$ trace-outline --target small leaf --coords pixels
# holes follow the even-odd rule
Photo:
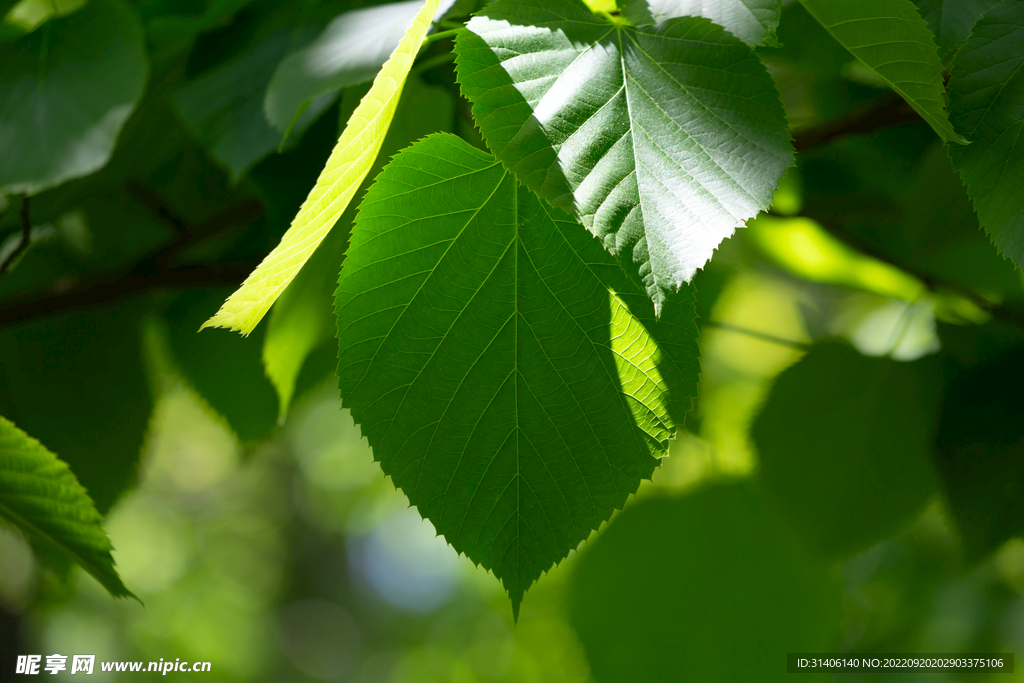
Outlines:
[[[650,497],[630,505],[578,558],[572,578],[568,616],[585,649],[595,683],[664,683],[718,681],[784,682],[793,679],[786,672],[786,652],[830,652],[838,649],[835,625],[839,617],[840,589],[826,568],[815,562],[749,482],[716,483],[679,497]],[[800,680],[818,681],[813,675]]]
[[[967,140],[954,129],[946,114],[942,69],[933,36],[911,0],[802,0],[805,7],[834,38],[899,94],[935,131],[943,141],[967,145]]]
[[[249,335],[340,217],[371,168],[384,140],[410,69],[441,0],[427,0],[400,43],[375,79],[373,85],[353,114],[313,189],[279,244],[203,327],[224,327]]]
[[[455,549],[493,572],[509,592],[516,614],[526,589],[609,517],[655,468],[696,392],[697,358],[694,304],[690,290],[667,302],[659,323],[647,298],[581,226],[519,185],[497,159],[454,136],[441,134],[428,137],[400,153],[380,175],[361,205],[337,291],[340,393],[385,471]]]
[[[12,43],[0,44],[0,195],[19,193],[33,194],[98,170],[108,162],[122,127],[142,96],[148,72],[143,31],[133,10],[120,0],[95,0],[71,15],[49,21],[36,31]]]
[[[21,530],[31,542],[41,550],[40,557],[45,558],[51,553],[57,553],[75,562],[96,579],[114,597],[135,597],[123,584],[115,569],[109,540],[101,527],[102,519],[89,497],[65,463],[6,419],[0,416],[0,517]]]
[[[937,489],[929,452],[940,394],[938,365],[934,357],[904,364],[887,358],[869,358],[840,343],[825,343],[814,346],[809,353],[779,376],[751,431],[760,457],[760,477],[766,489],[810,547],[826,556],[844,556],[886,538],[912,517]]]
[[[1024,147],[1022,135],[1024,131],[1024,2],[1006,2],[991,10],[979,20],[968,40],[957,53],[950,75],[950,115],[953,122],[972,142],[967,148],[950,148],[950,155],[966,186],[982,225],[1002,254],[1019,267],[1024,269]]]
[[[320,96],[338,93],[343,88],[373,79],[404,36],[407,28],[415,19],[422,5],[421,0],[411,0],[355,10],[344,13],[335,18],[311,44],[290,54],[278,65],[267,89],[264,105],[267,118],[280,131],[288,130],[306,104]],[[453,0],[442,0],[436,15],[442,15],[451,5]]]
[[[626,0],[622,13],[636,25],[660,23],[669,19],[686,16],[701,16],[711,20],[751,46],[761,46],[778,47],[776,32],[781,16],[781,0]]]
[[[630,264],[627,269],[639,273],[657,309],[704,265],[722,240],[769,204],[779,178],[794,159],[783,109],[772,79],[750,48],[706,19],[685,17],[654,26],[635,28],[602,20],[577,0],[497,0],[471,20],[456,42],[458,73],[464,94],[473,102],[473,114],[490,148],[526,185],[557,206],[574,212],[611,252]]]

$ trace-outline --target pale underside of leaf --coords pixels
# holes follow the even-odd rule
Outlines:
[[[978,21],[971,35],[957,53],[950,76],[950,113],[952,121],[972,141],[970,146],[950,149],[951,158],[966,186],[982,225],[1002,254],[1011,259],[1018,268],[1024,268],[1024,3],[1006,2],[989,11]]]
[[[515,613],[527,588],[606,520],[653,470],[695,394],[697,355],[692,291],[671,300],[659,322],[646,295],[580,225],[520,186],[498,160],[451,135],[433,135],[406,149],[382,172],[362,203],[337,291],[340,392],[384,470],[454,548],[493,572],[509,592]]]
[[[101,526],[101,518],[92,501],[67,466],[38,442],[24,433],[7,420],[0,416],[0,517],[21,530],[31,542],[47,552],[56,552],[75,562],[94,577],[115,597],[134,597],[125,587],[118,576],[110,553],[111,545]]]
[[[315,185],[279,244],[203,327],[224,327],[247,334],[252,331],[322,241],[349,203],[373,164],[384,140],[410,69],[441,0],[427,0],[400,43],[375,79],[373,86],[355,110]]]
[[[749,47],[705,19],[685,17],[651,27],[632,28],[603,21],[575,0],[497,1],[472,20],[457,42],[459,79],[488,145],[525,184],[555,205],[571,211],[641,278],[657,309],[705,264],[721,241],[768,205],[779,178],[793,160],[784,113],[771,77]]]
[[[911,0],[801,0],[810,14],[841,44],[855,57],[880,77],[914,109],[945,142],[963,144],[968,142],[949,122],[944,102],[943,68],[932,33]]]
[[[781,0],[627,0],[623,5],[623,13],[636,25],[660,23],[669,19],[687,16],[700,16],[712,20],[751,46],[767,45],[777,47],[776,32],[781,16]]]

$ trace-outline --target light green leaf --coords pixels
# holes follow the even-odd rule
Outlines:
[[[628,269],[641,274],[646,290],[658,308],[705,264],[721,241],[761,210],[767,209],[778,180],[793,159],[785,115],[772,79],[750,48],[706,19],[685,17],[650,27],[635,28],[602,20],[577,0],[498,0],[472,19],[457,41],[458,73],[464,94],[473,102],[473,114],[490,148],[526,185],[557,206],[574,212],[611,252],[629,262]]]
[[[370,91],[355,110],[314,187],[279,244],[203,327],[225,327],[247,335],[252,331],[327,234],[345,209],[371,168],[384,140],[410,69],[441,0],[427,0],[401,41],[376,77]]]
[[[660,23],[669,19],[686,16],[699,16],[707,18],[726,29],[749,45],[777,47],[776,31],[781,17],[781,0],[628,0],[624,3],[623,14],[637,25]]]
[[[760,476],[765,488],[809,546],[825,556],[845,556],[887,538],[910,520],[937,490],[937,481],[930,459],[930,446],[941,393],[939,364],[934,357],[907,363],[885,358],[869,358],[838,342],[818,344],[796,364],[780,375],[751,431],[759,453]]]
[[[1024,3],[1006,2],[990,11],[978,21],[970,37],[957,53],[950,76],[950,114],[952,122],[973,142],[969,147],[949,149],[953,164],[960,173],[983,226],[1001,252],[1020,268],[1024,268],[1024,114]]]
[[[525,590],[609,517],[653,471],[695,395],[698,369],[693,294],[689,289],[667,302],[659,322],[642,290],[580,225],[521,186],[497,159],[452,135],[428,136],[399,154],[378,178],[361,205],[337,291],[340,393],[385,471],[454,548],[494,573],[509,593],[516,614]]]
[[[422,6],[421,0],[412,0],[349,11],[335,18],[310,45],[291,54],[278,65],[266,93],[264,104],[267,119],[281,131],[286,131],[307,104],[319,96],[338,93],[342,88],[370,80],[374,77],[397,46]],[[436,14],[442,14],[452,5],[452,0],[442,0]]]
[[[918,9],[934,35],[941,53],[952,51],[966,39],[977,20],[987,11],[1003,0],[915,0]]]
[[[720,482],[677,497],[648,497],[629,506],[595,541],[581,552],[573,571],[568,614],[586,652],[595,683],[754,683],[783,683],[794,680],[786,671],[786,652],[830,652],[838,650],[840,587],[828,569],[810,556],[763,497],[747,482]],[[798,679],[812,683],[830,680],[828,676],[806,672]]]
[[[274,33],[230,61],[199,76],[176,93],[174,101],[185,122],[199,141],[208,149],[211,155],[229,171],[232,181],[236,182],[257,162],[277,149],[282,141],[282,134],[267,123],[261,104],[273,70],[296,41],[303,42],[302,29],[296,37],[291,29],[285,28]],[[295,123],[293,132],[297,133],[308,127],[332,102],[332,98],[324,98],[310,105]]]
[[[132,9],[120,0],[93,0],[84,8],[68,16],[49,21],[33,33],[13,42],[0,45],[0,194],[15,193],[35,194],[74,178],[90,174],[107,164],[121,129],[143,93],[148,71],[142,29]]]
[[[340,220],[342,225],[331,232],[271,309],[263,351],[264,367],[277,392],[279,401],[279,422],[286,416],[300,371],[311,352],[334,336],[333,302],[338,276],[348,243],[349,228],[356,212],[351,205]],[[421,79],[414,77],[407,82],[393,120],[370,177],[376,176],[393,154],[417,140],[433,132],[450,130],[454,117],[454,100],[445,89],[424,85]],[[346,90],[342,105],[343,110],[350,94]]]
[[[805,7],[831,35],[853,55],[882,79],[897,93],[932,127],[943,141],[967,145],[967,140],[955,130],[948,120],[944,102],[943,69],[932,34],[911,0],[802,0]]]
[[[65,464],[38,442],[23,432],[5,418],[0,417],[0,518],[14,525],[42,552],[41,558],[55,552],[75,562],[95,578],[113,597],[135,597],[123,584],[114,567],[110,542],[101,526],[102,519],[85,490]]]

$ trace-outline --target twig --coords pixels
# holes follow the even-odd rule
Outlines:
[[[723,322],[717,321],[708,321],[702,324],[706,327],[712,327],[741,334],[764,341],[799,350],[807,350],[811,347],[808,343],[787,339],[770,334]]]
[[[794,148],[799,153],[847,136],[874,132],[901,125],[922,121],[919,115],[899,96],[894,93],[889,93],[847,114],[803,130],[794,137]]]
[[[19,255],[27,249],[30,243],[32,226],[30,214],[29,199],[27,195],[23,195],[20,212],[21,226],[22,227],[20,238],[18,243],[8,256],[0,264],[0,276],[4,275],[10,266],[15,262]]]

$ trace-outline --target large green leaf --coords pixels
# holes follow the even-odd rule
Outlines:
[[[967,38],[976,22],[984,13],[1001,2],[1003,0],[914,0],[922,16],[935,36],[940,52],[945,53],[952,51]]]
[[[967,140],[951,125],[945,109],[942,67],[933,36],[911,0],[802,0],[805,7],[849,52],[880,77],[912,107],[932,127],[943,141],[966,145]]]
[[[340,217],[371,168],[383,143],[410,69],[441,0],[427,0],[404,36],[376,77],[370,90],[356,109],[310,194],[279,244],[203,327],[225,327],[247,335],[252,331]]]
[[[766,45],[777,47],[776,31],[781,17],[781,0],[626,0],[622,5],[622,13],[636,25],[660,23],[669,19],[685,16],[703,16],[722,26],[749,45],[754,46]]]
[[[825,567],[814,561],[752,486],[745,482],[713,484],[681,497],[647,498],[628,507],[578,559],[571,585],[570,620],[581,639],[596,683],[625,683],[782,682],[794,679],[786,671],[786,652],[835,652],[838,644],[839,588]],[[805,682],[829,680],[812,674],[798,677]]]
[[[940,394],[937,363],[933,357],[905,364],[886,358],[869,358],[838,342],[816,345],[803,359],[780,375],[751,431],[760,456],[760,478],[769,493],[810,547],[825,555],[846,555],[889,536],[912,517],[936,490],[936,478],[930,462],[930,445]]]
[[[950,116],[955,126],[971,140],[971,146],[949,150],[954,164],[960,174],[975,205],[981,223],[1003,255],[1011,259],[1019,268],[1024,267],[1024,145],[1021,141],[1024,128],[1024,2],[1006,2],[990,11],[978,21],[969,39],[957,53],[950,76]]]
[[[657,309],[706,262],[720,242],[769,204],[778,180],[793,159],[784,113],[771,77],[749,47],[706,19],[685,17],[650,27],[635,28],[602,20],[577,0],[498,0],[472,19],[457,40],[458,76],[488,145],[524,183],[557,206],[570,210],[615,254],[630,262],[629,269],[639,273]]]
[[[337,292],[341,397],[366,435],[383,469],[456,549],[493,572],[509,592],[516,614],[525,590],[612,514],[655,468],[695,394],[697,371],[696,329],[693,298],[689,288],[666,303],[660,322],[642,291],[586,231],[563,212],[546,206],[494,158],[454,136],[442,134],[426,138],[397,155],[371,188],[361,206]]]
[[[0,195],[11,193],[34,194],[73,178],[90,174],[108,162],[121,129],[143,92],[148,70],[144,47],[143,31],[133,11],[122,0],[93,0],[83,9],[68,16],[50,21],[33,33],[12,43],[0,45]]]
[[[309,102],[320,96],[338,93],[343,88],[373,79],[400,41],[422,6],[421,0],[411,0],[346,12],[334,19],[311,44],[292,53],[278,65],[266,93],[264,107],[268,120],[280,130],[286,131]],[[453,0],[442,0],[436,15],[442,15],[450,6]]]
[[[341,219],[342,227],[329,233],[323,244],[311,257],[272,308],[263,349],[263,359],[266,372],[278,393],[280,420],[284,418],[288,410],[300,372],[306,359],[318,346],[334,337],[333,303],[338,274],[348,242],[349,227],[356,212],[351,205]],[[454,100],[445,89],[426,85],[418,78],[412,78],[406,85],[391,126],[370,177],[375,176],[395,153],[416,140],[434,132],[450,131],[454,118]],[[343,109],[349,95],[346,91]]]
[[[102,519],[89,496],[66,465],[36,440],[30,437],[5,418],[0,417],[0,518],[19,528],[33,544],[42,551],[41,558],[55,552],[75,562],[95,578],[115,597],[134,597],[123,584],[114,567],[110,542],[101,526]]]

